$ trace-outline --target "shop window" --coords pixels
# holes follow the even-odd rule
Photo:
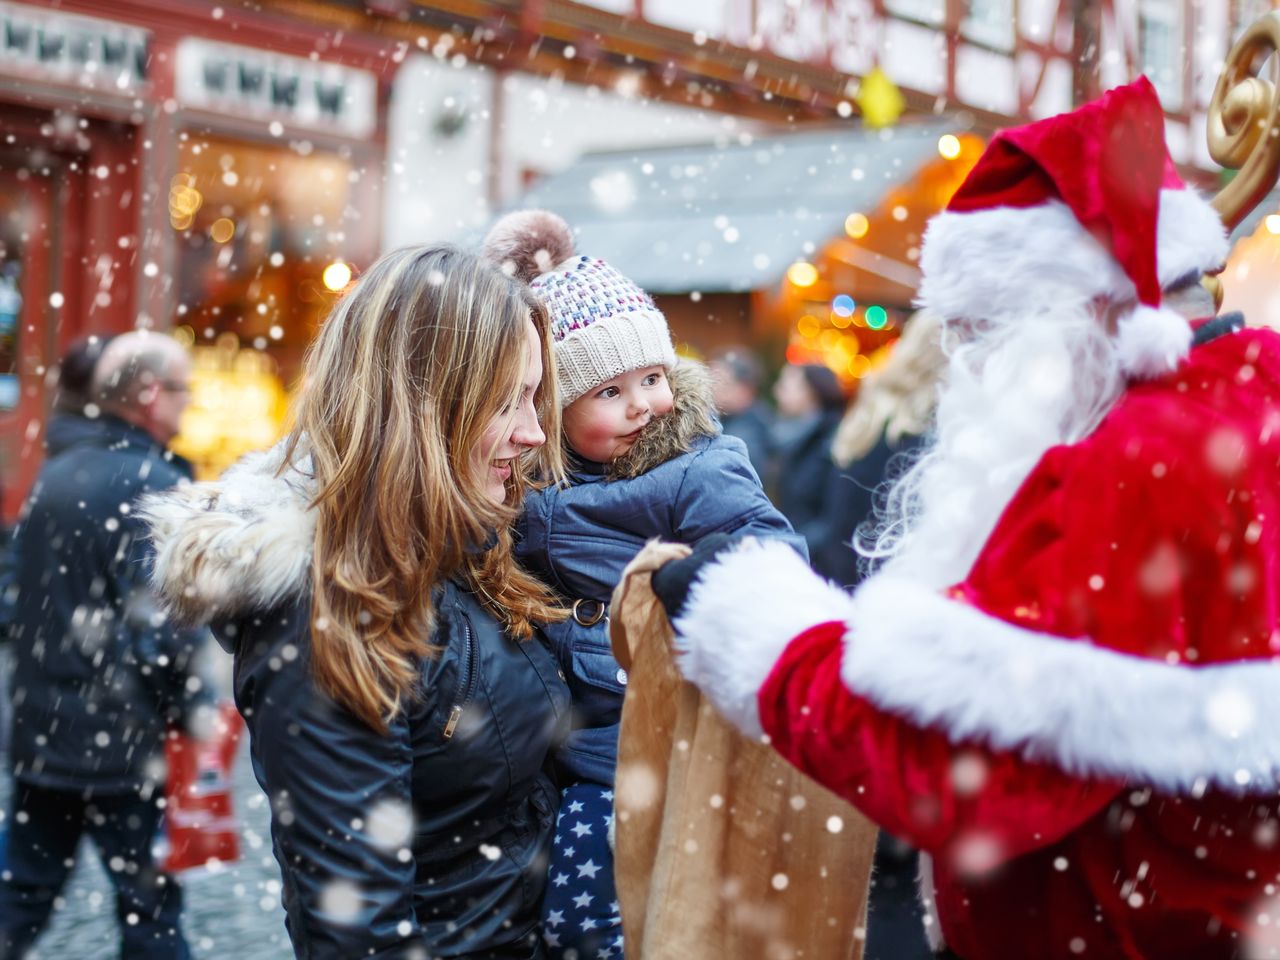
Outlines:
[[[1015,17],[1013,0],[969,0],[961,27],[962,34],[968,39],[1001,50],[1011,50],[1014,44],[1014,29]]]
[[[343,225],[357,216],[349,201],[358,173],[348,157],[304,147],[272,146],[190,135],[181,142],[179,170],[169,187],[170,226],[179,236],[175,278],[178,302],[174,325],[193,347],[193,401],[174,448],[194,461],[201,476],[214,475],[245,453],[271,444],[283,432],[287,396],[298,378],[304,352],[325,316],[350,272],[344,268],[350,243]]]
[[[1139,53],[1142,71],[1152,82],[1160,96],[1161,102],[1167,111],[1181,110],[1183,103],[1183,71],[1184,55],[1182,9],[1180,0],[1141,0],[1139,8]]]

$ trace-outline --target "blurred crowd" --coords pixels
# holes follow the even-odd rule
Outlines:
[[[888,358],[862,380],[850,397],[832,369],[817,363],[785,363],[768,390],[763,360],[747,346],[719,349],[709,360],[723,430],[745,442],[752,463],[773,501],[807,543],[813,568],[844,588],[856,585],[874,565],[875,542],[883,532],[871,527],[876,491],[903,473],[928,432],[940,377],[945,366],[939,323],[924,313],[907,320],[902,337],[888,348]]]

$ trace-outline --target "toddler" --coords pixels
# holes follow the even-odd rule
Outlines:
[[[538,293],[550,316],[569,469],[568,484],[529,493],[517,532],[517,559],[560,593],[573,615],[545,629],[570,685],[574,703],[574,728],[554,759],[563,791],[543,910],[544,936],[552,958],[622,957],[622,930],[613,879],[610,831],[619,721],[627,675],[610,653],[607,604],[625,566],[652,537],[693,545],[711,533],[738,533],[787,538],[803,553],[803,543],[765,495],[741,440],[720,433],[706,368],[686,360],[678,364],[665,318],[645,292],[602,260],[574,255],[572,235],[562,219],[544,211],[523,211],[500,220],[486,240],[486,255],[524,280]]]

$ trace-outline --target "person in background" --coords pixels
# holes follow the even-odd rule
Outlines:
[[[933,316],[920,310],[908,320],[884,365],[865,378],[836,432],[831,451],[836,466],[827,503],[837,535],[827,542],[823,565],[827,576],[846,589],[854,588],[866,575],[873,559],[878,518],[883,514],[888,486],[905,472],[926,444],[947,360],[942,348],[942,324]],[[926,960],[933,955],[924,933],[924,910],[919,889],[919,854],[913,846],[882,830],[878,839],[870,894],[864,960]]]
[[[942,346],[942,323],[920,310],[908,320],[883,365],[863,379],[856,396],[836,429],[831,450],[836,469],[832,472],[826,503],[835,533],[824,546],[820,565],[828,577],[845,588],[852,588],[862,580],[871,565],[872,557],[863,555],[876,542],[876,517],[883,502],[888,482],[902,475],[920,450],[931,427],[941,379],[947,365]]]
[[[572,234],[566,222],[548,211],[533,210],[511,213],[494,225],[484,245],[489,259],[529,284],[544,303],[551,319],[569,468],[567,485],[548,484],[530,495],[517,529],[519,562],[557,588],[573,616],[546,629],[574,694],[574,729],[555,757],[564,788],[543,910],[545,941],[553,958],[620,958],[624,950],[609,838],[621,714],[628,676],[610,652],[608,604],[627,564],[654,537],[692,545],[737,532],[787,540],[802,548],[787,522],[766,496],[739,440],[719,433],[707,371],[694,361],[677,361],[666,319],[645,292],[602,260],[574,254]]]
[[[299,958],[413,957],[536,960],[544,955],[537,922],[559,794],[548,772],[548,757],[568,722],[569,692],[536,627],[563,617],[549,590],[513,563],[510,525],[519,512],[529,473],[560,477],[559,415],[546,313],[527,288],[471,254],[441,244],[403,248],[382,257],[340,298],[308,352],[295,428],[276,448],[246,457],[219,480],[148,500],[144,510],[157,545],[156,583],[173,610],[188,621],[214,621],[217,638],[235,655],[235,697],[250,730],[253,771],[272,803],[272,846],[281,870],[288,932]]]
[[[56,368],[57,383],[51,412],[46,422],[44,440],[46,456],[54,456],[71,446],[85,434],[95,430],[91,420],[85,416],[85,406],[91,403],[92,378],[96,363],[111,335],[90,335],[76,340],[67,349]],[[12,530],[0,528],[0,645],[7,644],[15,620],[18,593],[17,578],[17,560],[11,547]],[[7,701],[0,705],[0,742],[9,743],[13,707]],[[0,685],[7,687],[13,664],[11,651],[5,650],[0,656]],[[174,465],[185,469],[185,462],[173,454]]]
[[[57,387],[54,395],[52,423],[67,415],[91,419],[97,415],[95,399],[92,394],[93,377],[98,361],[113,338],[111,334],[96,334],[79,338],[71,343],[59,362],[57,369]],[[46,442],[50,443],[46,428]]]
[[[744,346],[734,346],[715,351],[707,363],[712,377],[713,396],[724,434],[740,438],[746,446],[749,459],[757,474],[763,477],[770,461],[772,449],[773,412],[758,394],[764,374],[759,359]]]
[[[134,506],[142,494],[178,486],[189,478],[166,450],[189,398],[190,362],[184,349],[168,335],[138,331],[115,337],[84,370],[72,364],[78,380],[90,379],[95,418],[59,413],[52,445],[18,523],[13,546],[16,570],[12,644],[15,664],[10,686],[14,708],[10,753],[14,784],[6,820],[8,835],[7,868],[0,883],[0,957],[22,957],[41,931],[71,870],[80,836],[87,833],[96,845],[116,890],[122,957],[181,959],[189,954],[180,928],[181,890],[153,861],[152,847],[164,794],[163,734],[167,723],[192,722],[199,683],[191,665],[204,634],[175,628],[160,614],[146,579],[151,550]]]
[[[74,443],[85,432],[95,430],[83,410],[90,400],[93,373],[98,358],[111,336],[92,335],[73,341],[60,361],[56,371],[57,384],[52,411],[45,425],[46,456],[53,456]],[[0,643],[6,641],[14,618],[17,592],[16,582],[16,561],[9,547],[11,531],[0,527]]]
[[[779,415],[774,429],[774,457],[769,473],[769,487],[774,501],[798,533],[804,536],[814,568],[826,576],[825,563],[830,554],[830,543],[838,539],[840,534],[827,514],[826,501],[835,467],[831,457],[831,444],[845,404],[845,397],[835,373],[822,364],[786,364],[773,389]]]

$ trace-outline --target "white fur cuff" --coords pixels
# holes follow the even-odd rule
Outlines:
[[[850,596],[813,573],[796,551],[783,542],[747,540],[737,549],[707,565],[693,586],[686,612],[675,622],[677,662],[684,676],[702,691],[725,717],[751,736],[762,734],[757,703],[758,692],[790,640],[808,628],[827,621],[845,619],[850,611]]]
[[[1233,792],[1275,792],[1280,765],[1280,667],[1266,659],[1195,667],[1149,660],[1094,646],[1085,639],[1066,639],[1025,629],[911,583],[882,577],[871,580],[857,593],[841,673],[847,688],[889,712],[945,733],[952,741],[973,741],[1050,763],[1071,774],[1122,779],[1174,793],[1198,792],[1210,786]]]

